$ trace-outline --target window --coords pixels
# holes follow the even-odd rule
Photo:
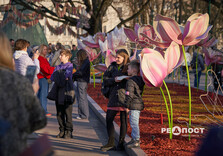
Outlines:
[[[122,7],[118,7],[117,9],[120,16],[122,17]]]
[[[106,26],[103,27],[104,33],[106,33]]]

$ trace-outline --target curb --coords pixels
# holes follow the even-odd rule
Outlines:
[[[87,95],[89,106],[101,121],[106,127],[106,114],[98,104],[88,95]],[[125,150],[128,155],[133,156],[146,156],[147,154],[140,148],[126,148],[126,147],[125,145]],[[120,128],[114,121],[113,124],[114,122],[115,134],[115,139],[118,141],[119,140]],[[126,134],[125,141],[126,144],[128,142],[131,141],[131,138]]]

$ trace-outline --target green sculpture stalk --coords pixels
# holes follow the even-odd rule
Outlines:
[[[93,79],[94,89],[95,87],[95,76],[94,67],[92,62],[90,62],[91,69],[93,73]]]
[[[196,60],[196,74],[197,88],[197,92],[199,88],[199,84],[198,81],[199,83],[198,76],[198,53],[197,51]]]
[[[171,116],[171,120],[170,125],[171,125],[170,130],[170,139],[172,139],[172,135],[173,121],[173,115],[172,102],[170,94],[167,86],[164,80],[163,81],[164,85],[166,89],[169,99],[170,107]]]
[[[206,72],[205,81],[205,91],[207,91],[207,79],[208,71],[211,67],[211,63],[207,68]]]
[[[169,126],[169,128],[173,129],[171,127],[171,123],[170,118],[168,105],[163,91],[161,87],[160,88],[161,92],[166,106],[167,114]],[[172,139],[172,131],[171,129],[170,135],[170,139]]]
[[[182,45],[183,54],[184,56],[186,69],[188,81],[188,85],[189,99],[189,128],[191,128],[191,89],[190,82],[189,71],[186,57],[185,50],[184,46]],[[189,132],[189,141],[191,137],[190,133]]]

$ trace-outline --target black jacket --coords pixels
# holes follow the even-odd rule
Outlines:
[[[141,94],[142,96],[143,89],[145,84],[141,76],[134,76],[129,79],[128,80],[126,85],[125,100],[123,104],[124,106],[125,107],[131,110],[140,110],[140,111],[144,109],[144,105]]]
[[[65,74],[65,70],[58,70],[53,73],[54,81],[55,82],[51,90],[48,94],[47,98],[51,100],[58,101],[58,105],[59,104],[63,105],[64,104],[65,94],[66,79]]]
[[[116,62],[113,62],[104,73],[104,77],[103,81],[105,86],[109,86],[110,90],[109,97],[109,101],[107,106],[110,107],[121,107],[123,106],[120,101],[124,101],[125,97],[125,93],[126,81],[125,79],[120,82],[115,82],[115,77],[125,75],[127,75],[127,73],[122,73],[123,65],[118,71],[118,64],[117,66]]]
[[[88,58],[86,59],[85,59],[79,70],[76,71],[73,75],[73,79],[74,81],[85,82],[89,83],[90,77],[90,62]]]

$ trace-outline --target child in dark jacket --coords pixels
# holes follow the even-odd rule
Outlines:
[[[61,50],[59,58],[60,58],[61,64],[57,66],[56,67],[51,77],[51,81],[52,79],[56,84],[59,78],[59,85],[62,85],[63,83],[64,87],[60,86],[56,94],[57,94],[57,98],[55,101],[56,104],[57,118],[59,126],[60,133],[57,136],[57,138],[72,138],[73,125],[72,122],[72,111],[73,107],[72,104],[66,102],[65,99],[65,90],[66,83],[69,83],[69,85],[73,85],[72,80],[72,76],[73,64],[68,60],[70,59],[72,55],[70,51],[68,50]],[[61,77],[60,74],[55,74],[59,72],[63,74],[62,75]],[[61,94],[61,89],[63,88],[65,88],[64,89]],[[73,86],[69,86],[72,88],[73,88]],[[71,83],[67,82],[70,81],[71,81]],[[63,94],[62,96],[60,95]]]
[[[132,60],[128,66],[128,70],[127,71],[129,76],[133,76],[132,77],[128,79],[126,86],[125,99],[124,106],[130,110],[130,114],[129,118],[130,122],[130,125],[132,129],[131,136],[132,136],[132,140],[128,143],[127,142],[127,147],[130,148],[135,147],[139,147],[140,145],[139,139],[140,139],[139,120],[140,115],[140,111],[144,109],[144,104],[142,99],[142,95],[143,89],[145,84],[141,76],[139,76],[140,66],[139,62],[136,60]]]

